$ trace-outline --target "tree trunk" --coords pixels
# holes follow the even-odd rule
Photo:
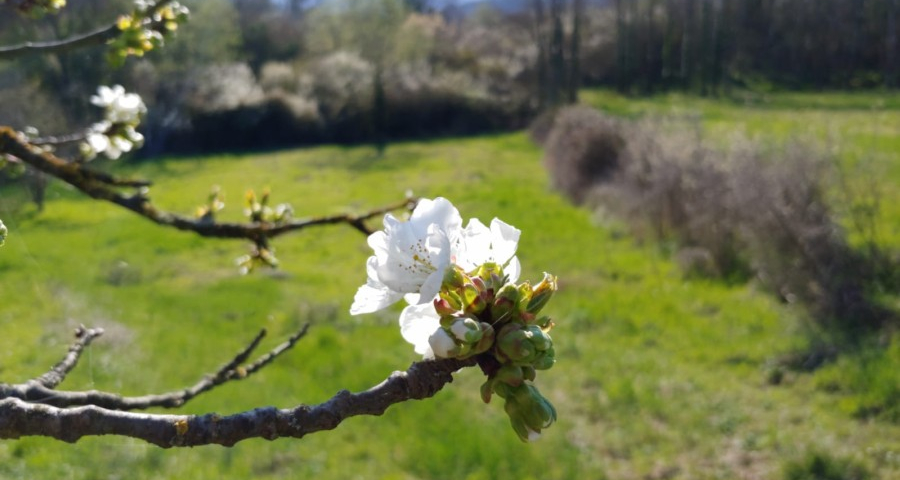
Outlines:
[[[889,88],[896,88],[898,85],[898,39],[897,32],[898,0],[886,0],[886,8],[885,59],[884,72],[885,86]]]
[[[578,92],[581,83],[580,60],[581,26],[583,21],[584,7],[584,0],[573,0],[572,15],[572,30],[570,44],[569,66],[568,79],[568,102],[573,104],[578,102]]]

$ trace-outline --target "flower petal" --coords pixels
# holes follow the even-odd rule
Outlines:
[[[516,251],[518,242],[521,234],[520,230],[508,224],[497,218],[494,218],[491,223],[490,232],[491,230],[491,248],[493,252],[495,262],[504,264],[512,258]]]
[[[403,297],[401,293],[395,292],[382,285],[369,281],[364,285],[360,287],[354,297],[354,301],[350,309],[350,315],[356,315],[375,312],[389,306]]]
[[[431,303],[424,303],[423,304],[406,306],[400,316],[399,322],[401,330],[401,334],[406,341],[414,345],[416,353],[422,354],[426,358],[434,358],[434,353],[428,339],[438,330],[440,330],[440,320]]]

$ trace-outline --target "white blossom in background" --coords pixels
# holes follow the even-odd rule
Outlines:
[[[116,85],[112,87],[100,86],[97,94],[91,97],[91,103],[97,106],[105,109],[105,119],[113,124],[118,123],[131,124],[135,125],[139,123],[142,115],[146,112],[146,107],[138,94],[132,93],[126,93],[125,89],[120,85]]]
[[[118,84],[112,87],[100,86],[97,95],[91,96],[91,103],[104,109],[104,120],[93,124],[87,131],[85,140],[80,146],[82,154],[86,159],[91,159],[100,153],[113,160],[117,159],[122,155],[143,144],[144,138],[136,129],[147,109],[140,96],[134,93],[127,93],[123,87]]]

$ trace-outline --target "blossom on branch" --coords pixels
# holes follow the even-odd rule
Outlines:
[[[376,253],[367,260],[367,283],[359,288],[350,311],[353,315],[373,312],[387,307],[405,296],[410,303],[416,304],[430,301],[438,293],[445,269],[450,265],[454,245],[458,244],[462,233],[462,220],[457,209],[445,198],[437,198],[433,200],[421,199],[408,220],[404,222],[389,214],[385,215],[383,231],[376,232],[369,236],[368,244]]]
[[[517,284],[521,268],[516,252],[521,231],[495,217],[488,228],[478,219],[471,219],[463,230],[459,212],[446,198],[421,200],[408,222],[402,222],[390,215],[385,216],[385,230],[370,235],[369,242],[375,253],[367,262],[367,283],[358,290],[351,308],[351,314],[366,313],[382,309],[404,297],[410,305],[401,312],[399,322],[402,336],[424,359],[475,359],[487,378],[481,389],[482,400],[487,404],[495,394],[505,400],[505,409],[515,433],[524,441],[533,441],[556,420],[556,409],[532,384],[538,370],[549,370],[555,363],[555,350],[549,333],[554,325],[550,318],[538,315],[557,289],[556,277],[547,273],[535,287],[527,282]]]
[[[147,109],[139,95],[132,93],[126,93],[125,89],[118,84],[112,87],[100,86],[97,95],[91,96],[91,103],[104,109],[104,120],[93,124],[88,130],[84,141],[80,146],[82,155],[89,160],[101,153],[114,160],[122,155],[143,144],[144,138],[136,129]]]

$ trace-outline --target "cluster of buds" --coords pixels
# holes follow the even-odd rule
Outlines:
[[[548,273],[538,285],[531,286],[527,281],[517,285],[508,281],[500,265],[488,262],[467,273],[456,265],[447,268],[438,297],[433,302],[435,310],[440,317],[440,327],[428,339],[436,357],[464,359],[475,356],[488,378],[481,388],[482,399],[487,404],[495,393],[506,401],[505,409],[518,436],[525,441],[534,440],[557,419],[555,409],[530,382],[535,380],[537,370],[547,370],[555,364],[555,351],[549,333],[553,326],[552,319],[538,315],[557,289],[556,278]]]
[[[66,4],[66,0],[1,0],[0,4],[7,3],[12,3],[15,8],[21,13],[26,14],[34,18],[38,18],[42,17],[48,13],[58,13]]]
[[[245,275],[250,273],[259,267],[277,268],[278,261],[274,254],[274,248],[267,245],[266,242],[258,242],[254,244],[250,253],[237,258],[235,262],[238,267],[241,274]]]
[[[109,62],[114,65],[121,65],[128,56],[132,55],[140,57],[150,50],[162,46],[166,36],[177,30],[179,24],[188,20],[189,12],[188,8],[176,2],[169,2],[158,8],[159,1],[135,0],[135,9],[132,13],[118,17],[117,26],[121,33],[109,43],[108,58]]]
[[[91,102],[95,105],[104,109],[104,119],[92,125],[88,130],[84,141],[80,146],[81,153],[84,159],[89,160],[101,153],[113,160],[118,159],[122,154],[142,145],[145,137],[135,130],[147,110],[140,96],[134,93],[126,93],[123,87],[118,84],[112,87],[100,86],[97,95],[91,96]]]
[[[222,199],[222,195],[218,186],[214,186],[207,198],[207,204],[197,207],[195,214],[198,219],[205,223],[211,223],[215,221],[215,214],[225,208],[225,204]]]
[[[293,216],[294,211],[290,204],[286,203],[279,204],[273,208],[269,207],[270,192],[268,189],[264,190],[262,196],[258,199],[253,189],[246,191],[245,198],[245,207],[244,212],[251,222],[260,223],[269,223],[278,224],[290,221]]]

